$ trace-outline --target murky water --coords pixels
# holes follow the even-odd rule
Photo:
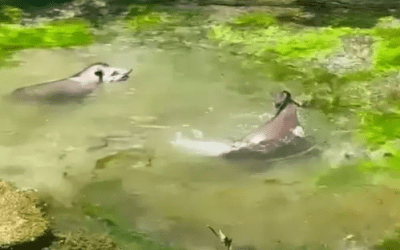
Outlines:
[[[112,45],[94,45],[88,48],[23,51],[16,56],[22,63],[17,68],[0,68],[0,94],[6,94],[16,88],[72,75],[93,62],[102,61],[114,66],[135,69],[127,83],[106,84],[84,103],[54,106],[42,105],[20,105],[1,102],[0,119],[0,175],[2,179],[12,181],[20,187],[35,188],[50,195],[58,202],[70,208],[68,223],[59,212],[58,228],[75,227],[71,219],[78,208],[76,200],[107,207],[113,211],[115,217],[123,218],[123,228],[149,232],[154,238],[191,249],[212,249],[220,247],[215,236],[206,228],[207,223],[233,237],[235,246],[248,245],[263,249],[274,246],[279,242],[296,245],[322,243],[338,248],[343,238],[352,233],[365,241],[374,242],[400,218],[395,192],[389,188],[360,186],[338,191],[321,191],[314,186],[315,175],[327,169],[327,161],[314,159],[280,162],[257,173],[246,170],[253,162],[232,163],[219,159],[205,158],[174,149],[170,144],[178,131],[193,137],[193,130],[202,132],[204,137],[228,139],[240,137],[254,125],[260,124],[274,113],[270,93],[286,87],[240,67],[240,62],[231,56],[222,63],[217,52],[201,49],[161,51],[155,48]],[[322,115],[315,111],[304,111],[306,117],[304,127],[319,140],[324,141],[332,128]],[[231,91],[226,86],[256,81],[265,83],[265,88],[257,93],[258,99]],[[101,165],[97,160],[113,154],[118,154]],[[291,86],[294,93],[302,91]],[[102,147],[106,139],[109,147]]]

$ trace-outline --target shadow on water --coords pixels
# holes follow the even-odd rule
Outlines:
[[[19,186],[36,188],[52,197],[56,205],[50,213],[56,217],[56,228],[67,231],[79,226],[114,234],[128,250],[139,243],[133,239],[143,239],[129,230],[149,233],[155,241],[186,249],[214,248],[220,245],[205,226],[209,224],[222,229],[233,238],[236,246],[247,245],[261,249],[275,246],[277,241],[295,245],[324,242],[333,246],[348,234],[359,234],[373,241],[394,224],[393,220],[400,217],[397,195],[392,190],[382,187],[351,187],[337,192],[316,188],[315,174],[325,170],[326,160],[317,158],[277,162],[267,171],[255,173],[247,170],[255,163],[249,162],[234,163],[218,158],[205,158],[178,151],[170,146],[170,142],[178,132],[197,135],[200,131],[204,137],[226,139],[239,138],[272,116],[274,111],[269,93],[283,86],[243,69],[234,56],[221,63],[215,52],[201,49],[164,51],[155,49],[115,44],[111,46],[94,45],[84,49],[64,50],[28,50],[18,53],[18,59],[25,63],[16,68],[0,69],[0,76],[4,83],[0,88],[0,94],[6,94],[16,88],[72,75],[93,62],[102,61],[118,67],[134,68],[131,78],[123,84],[107,84],[92,98],[79,105],[53,106],[39,106],[2,104],[4,108],[0,112],[0,159],[1,178],[15,183]],[[303,126],[319,138],[330,138],[328,122],[321,113],[304,110],[307,115]],[[243,95],[229,89],[228,85],[237,86],[245,82],[255,82],[264,87],[257,90],[255,96]],[[383,203],[377,204],[377,197],[383,197]],[[291,92],[302,92],[293,87]],[[155,246],[150,240],[146,246]]]

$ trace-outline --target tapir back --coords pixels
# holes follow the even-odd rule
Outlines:
[[[278,115],[259,127],[248,135],[243,138],[242,142],[258,143],[262,141],[270,140],[277,141],[281,140],[292,133],[292,132],[299,124],[297,116],[296,106],[292,103],[289,103]]]

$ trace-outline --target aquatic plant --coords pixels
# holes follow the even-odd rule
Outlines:
[[[33,27],[25,27],[17,25],[8,25],[4,24],[0,25],[0,50],[8,51],[13,50],[27,48],[65,47],[76,45],[84,45],[92,42],[92,37],[89,31],[89,26],[84,22],[74,20],[76,21],[62,22],[55,22]]]
[[[166,25],[173,25],[177,23],[182,20],[182,16],[178,14],[173,15],[165,12],[157,12],[153,11],[151,12],[147,10],[140,11],[128,18],[128,27],[133,30],[138,32],[142,31],[151,30],[159,28],[165,28]]]
[[[237,44],[242,44],[241,53],[245,53],[258,56],[263,56],[265,52],[274,52],[278,54],[280,59],[308,59],[318,57],[323,57],[337,49],[341,44],[339,37],[346,35],[363,34],[368,34],[369,31],[360,29],[340,28],[304,29],[300,31],[285,27],[276,25],[270,25],[266,28],[248,29],[237,29],[229,24],[220,24],[212,27],[209,33],[209,38],[218,41],[221,46]]]
[[[129,22],[130,28],[131,28],[136,31],[137,31],[154,28],[162,23],[162,15],[158,13],[148,13],[150,14],[140,15],[136,16],[132,18]]]
[[[338,48],[340,44],[339,37],[346,34],[350,32],[348,29],[333,29],[329,28],[327,29],[307,31],[297,34],[289,34],[281,39],[280,40],[275,49],[282,57],[297,58],[310,58],[319,56],[323,56],[333,51],[334,49]]]
[[[126,16],[126,19],[128,19],[136,16],[149,14],[152,10],[151,5],[145,5],[133,4],[128,7],[128,12]]]
[[[364,112],[358,115],[361,117],[361,122],[360,127],[361,129],[360,136],[367,141],[370,145],[383,145],[386,141],[391,140],[395,138],[400,138],[400,121],[400,115],[395,113],[382,113],[384,114],[369,112]]]
[[[364,71],[359,71],[350,73],[343,76],[343,79],[350,82],[351,81],[355,82],[368,81],[373,79],[377,76],[373,73],[375,72],[370,71],[362,70]]]
[[[9,23],[15,24],[20,22],[22,17],[22,10],[18,8],[6,5],[2,5],[0,8],[0,22]]]
[[[378,250],[387,250],[400,249],[400,230],[398,229],[389,237],[388,237],[380,242],[379,244],[375,245],[373,249]]]
[[[132,227],[123,215],[116,211],[115,208],[108,206],[94,206],[89,203],[85,202],[81,205],[85,214],[85,215],[89,216],[103,222],[108,229],[110,234],[118,245],[123,249],[155,250],[172,250],[177,249],[153,240],[145,233],[140,232],[129,229]]]
[[[376,64],[376,69],[381,71],[396,70],[400,69],[400,28],[374,28],[373,33],[377,39],[378,44],[375,58]]]
[[[249,13],[242,15],[234,19],[234,24],[238,26],[253,27],[257,27],[264,28],[268,27],[277,23],[277,21],[275,17],[274,16],[263,13]]]
[[[377,174],[385,172],[383,173],[389,174],[389,176],[397,178],[400,177],[400,152],[398,148],[395,149],[392,144],[391,146],[386,145],[386,148],[389,148],[389,151],[383,154],[386,157],[383,157],[376,159],[360,162],[362,163],[358,164],[358,169],[362,172],[370,173],[374,174],[379,173]],[[391,149],[392,152],[390,152]]]
[[[373,172],[386,171],[391,173],[400,174],[400,145],[399,147],[400,130],[398,125],[400,125],[400,114],[397,112],[377,112],[372,109],[365,112],[360,112],[359,115],[361,121],[359,126],[359,130],[356,134],[358,139],[367,145],[371,153],[379,156],[369,160],[362,162],[358,165],[358,168],[363,171]]]
[[[339,48],[341,44],[340,37],[344,36],[365,35],[370,35],[374,37],[377,44],[375,53],[376,69],[380,71],[386,71],[400,68],[400,38],[400,28],[392,27],[384,27],[378,26],[371,29],[364,29],[345,27],[305,28],[300,30],[286,27],[278,24],[275,18],[268,14],[258,13],[254,14],[246,14],[238,17],[231,23],[220,24],[212,27],[209,33],[209,38],[218,42],[221,46],[232,45],[242,45],[239,50],[239,53],[249,54],[259,56],[263,56],[266,51],[274,52],[278,54],[280,59],[301,59],[322,58]],[[238,26],[242,26],[251,27],[248,29],[239,29]],[[381,18],[380,24],[388,18]]]

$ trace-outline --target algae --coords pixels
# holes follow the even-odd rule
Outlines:
[[[265,28],[276,24],[277,22],[276,18],[275,18],[271,15],[266,15],[263,13],[248,13],[238,17],[234,20],[234,24],[238,26],[255,27]]]
[[[20,23],[20,22],[22,18],[22,10],[18,8],[6,5],[1,5],[0,8],[0,23],[8,23],[15,24]]]
[[[171,247],[166,243],[155,241],[147,234],[134,230],[135,223],[124,214],[129,212],[130,216],[139,217],[144,211],[141,207],[132,206],[138,198],[125,192],[125,191],[120,180],[114,180],[112,181],[105,181],[93,183],[87,186],[82,192],[84,195],[80,201],[83,213],[93,219],[100,221],[104,224],[113,240],[123,249],[163,250],[170,250],[177,249]],[[106,200],[107,205],[101,203]],[[120,197],[119,199],[115,199],[115,197]],[[124,201],[123,203],[119,202],[122,200]]]
[[[89,25],[85,21],[72,19],[74,20],[54,21],[36,26],[23,26],[16,24],[12,24],[0,23],[0,66],[11,64],[8,60],[14,51],[31,48],[42,48],[61,47],[80,46],[87,45],[93,42],[93,37],[89,29]]]
[[[55,22],[37,27],[25,27],[17,25],[0,25],[0,49],[4,51],[29,48],[39,48],[60,47],[64,47],[76,45],[85,45],[92,42],[91,36],[88,30],[88,26],[86,23],[79,21],[71,21],[71,23],[67,23],[63,22],[59,23]]]
[[[149,9],[139,10],[131,11],[135,14],[129,14],[127,20],[128,24],[128,28],[136,32],[146,31],[153,30],[160,30],[165,29],[169,26],[177,24],[183,20],[183,15],[177,14],[173,14],[165,12],[149,11]]]
[[[242,45],[239,50],[241,54],[247,54],[261,57],[266,55],[265,52],[275,52],[279,59],[302,59],[309,60],[315,58],[323,58],[337,50],[342,44],[340,40],[341,37],[350,36],[369,35],[373,37],[377,42],[375,54],[375,66],[377,71],[385,71],[399,68],[399,42],[400,28],[396,27],[381,27],[381,25],[368,29],[345,27],[329,27],[315,28],[311,27],[293,28],[287,25],[279,24],[275,18],[269,14],[258,13],[253,15],[247,14],[236,18],[233,23],[227,23],[215,25],[210,29],[209,38],[218,42],[221,46]],[[247,29],[237,28],[238,25],[242,27],[246,25]],[[382,23],[386,18],[382,18]]]
[[[400,51],[399,53],[400,46],[400,41],[399,43],[400,35],[400,28],[375,28],[373,34],[379,38],[379,44],[377,47],[376,56],[375,61],[376,59],[376,68],[381,71],[394,70],[398,70],[400,67],[400,61],[399,63],[400,56]]]
[[[375,250],[389,250],[400,249],[400,230],[395,230],[395,231],[391,237],[388,237],[377,244],[372,248]]]

